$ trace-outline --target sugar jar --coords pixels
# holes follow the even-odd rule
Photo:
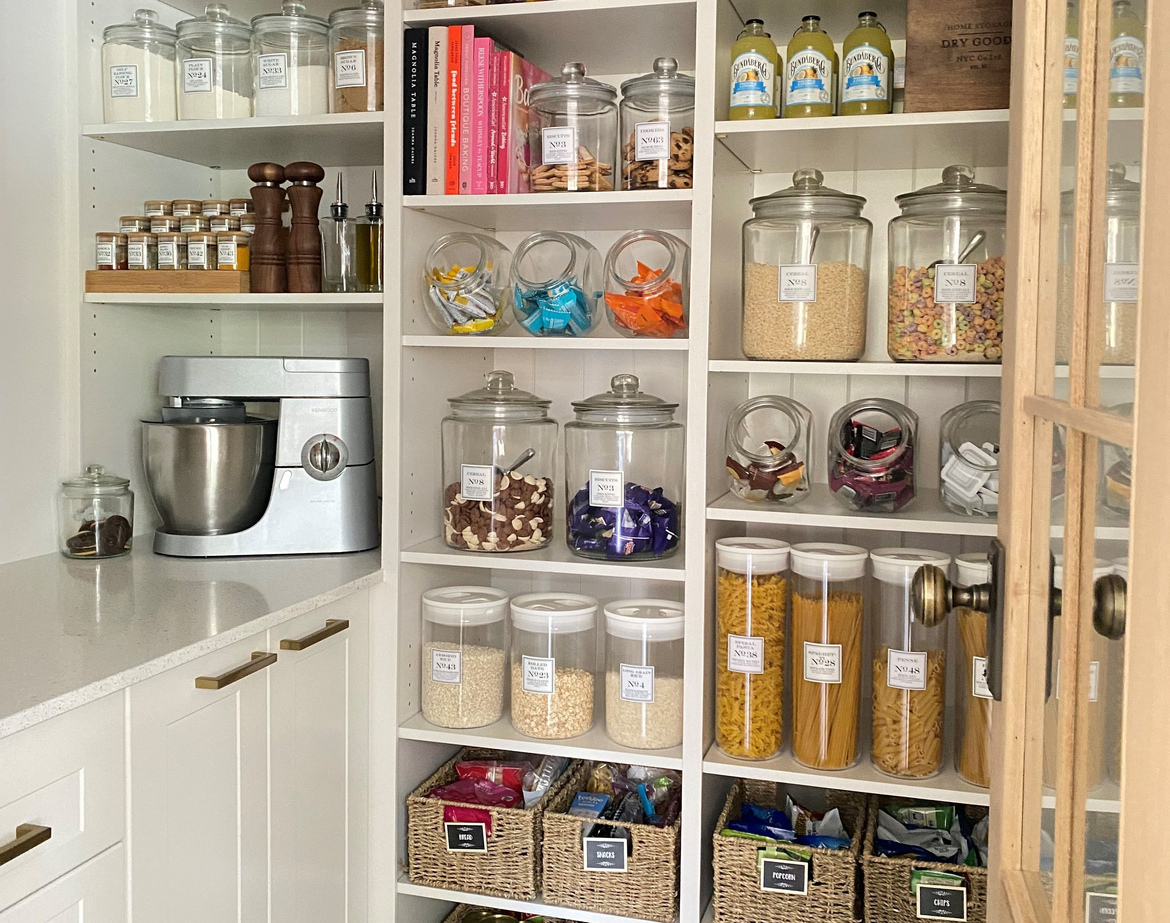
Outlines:
[[[687,189],[693,186],[695,78],[678,73],[678,61],[671,57],[659,57],[653,63],[653,72],[621,83],[622,98],[620,106],[622,169],[622,189]]]
[[[538,549],[549,542],[552,532],[557,423],[548,417],[550,401],[517,388],[511,372],[499,370],[488,373],[486,386],[449,399],[452,411],[441,422],[443,473],[442,515],[445,541],[452,548],[480,552],[512,552]]]
[[[790,505],[807,498],[809,489],[809,454],[813,423],[811,412],[801,403],[780,395],[760,395],[739,405],[728,417],[725,439],[727,468],[732,493],[744,500],[777,502]]]
[[[958,514],[990,516],[998,511],[999,473],[1000,402],[981,400],[960,404],[943,414],[940,426],[940,490],[944,505]]]
[[[149,9],[137,9],[132,22],[112,25],[104,29],[102,50],[103,94],[103,114],[105,123],[176,120],[176,31],[159,23],[157,12]]]
[[[331,94],[331,112],[363,112],[382,111],[384,107],[384,5],[382,0],[363,0],[357,7],[336,10],[330,14]]]
[[[625,599],[605,605],[606,651],[605,713],[607,734],[617,745],[641,749],[659,749],[681,745],[683,732],[684,609],[681,603],[660,599]]]
[[[487,235],[468,232],[454,232],[442,236],[434,242],[425,257],[423,267],[424,304],[431,322],[442,332],[453,335],[496,334],[509,324],[506,306],[512,254],[505,246]]]
[[[638,229],[627,232],[612,245],[606,256],[603,276],[604,298],[610,322],[619,333],[628,337],[673,338],[685,336],[689,311],[689,246],[681,239],[664,231],[648,229]]]
[[[567,191],[611,191],[615,188],[613,170],[617,149],[618,118],[615,88],[587,77],[584,63],[566,63],[562,69],[561,76],[532,87],[529,93],[530,111],[528,129],[531,169],[530,183],[534,192]]]
[[[915,497],[916,467],[917,415],[902,403],[886,399],[876,398],[854,401],[838,410],[831,419],[828,437],[829,487],[836,497],[850,509],[865,512],[892,513],[904,508]]]
[[[280,13],[263,14],[252,18],[252,47],[256,116],[327,114],[329,110],[329,24],[325,19],[306,14],[305,4],[294,0],[284,0]]]
[[[677,550],[681,536],[685,438],[683,425],[673,420],[678,405],[641,391],[637,375],[620,374],[612,378],[610,391],[573,403],[576,420],[565,425],[567,522],[567,543],[574,552],[585,557],[616,560],[666,557]]]
[[[428,590],[422,594],[423,636],[421,706],[424,719],[435,725],[448,728],[469,728],[485,726],[499,720],[503,712],[508,635],[507,621],[508,593],[492,587],[452,586]]]
[[[203,17],[179,21],[177,28],[178,35],[177,52],[179,67],[179,118],[186,119],[246,118],[252,116],[253,88],[251,45],[252,31],[247,24],[232,18],[226,5],[218,3],[209,3]]]
[[[118,556],[131,550],[133,534],[134,508],[134,493],[129,487],[129,480],[106,472],[102,465],[88,465],[83,475],[63,482],[58,499],[58,507],[61,549],[65,556],[75,558],[101,558]]]
[[[519,323],[529,333],[539,336],[585,336],[596,326],[600,313],[602,260],[596,248],[585,239],[573,234],[551,231],[540,231],[525,238],[517,247],[513,256],[509,289],[513,295],[513,309]]]

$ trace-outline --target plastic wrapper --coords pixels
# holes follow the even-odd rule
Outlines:
[[[439,786],[429,792],[427,796],[466,804],[510,808],[519,808],[523,806],[523,800],[519,791],[486,779],[461,779],[454,782]]]
[[[949,816],[936,816],[927,818],[933,823],[950,820],[950,827],[922,826],[902,823],[885,808],[879,811],[874,850],[880,855],[893,858],[907,858],[967,865],[970,846],[952,807]]]
[[[487,780],[517,791],[523,791],[526,777],[532,774],[536,768],[532,763],[500,760],[472,760],[457,763],[455,768],[460,780]]]
[[[567,758],[560,756],[545,756],[541,761],[540,766],[526,775],[523,784],[523,794],[525,807],[529,808],[536,804],[547,791],[551,785],[564,771],[568,764]]]
[[[680,538],[679,510],[675,501],[665,497],[662,487],[652,489],[629,482],[624,487],[624,502],[622,508],[590,506],[588,485],[579,490],[570,503],[568,514],[568,542],[577,551],[604,552],[608,558],[618,559],[637,554],[648,554],[659,558],[678,545]]]

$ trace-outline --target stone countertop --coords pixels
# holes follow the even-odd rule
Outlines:
[[[381,550],[347,555],[225,559],[179,559],[155,555],[147,543],[128,555],[104,561],[69,559],[56,553],[0,566],[0,738],[225,646],[381,581]]]

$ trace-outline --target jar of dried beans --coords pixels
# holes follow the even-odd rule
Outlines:
[[[678,73],[678,61],[670,56],[653,61],[653,72],[624,82],[621,87],[623,97],[620,106],[622,157],[622,189],[687,189],[693,186],[695,78]]]
[[[732,492],[743,500],[776,502],[791,505],[807,497],[810,483],[808,467],[809,447],[812,437],[812,414],[805,406],[792,399],[776,395],[761,395],[743,403],[729,416],[726,433],[726,463]]]
[[[528,129],[531,168],[530,183],[534,192],[570,191],[612,191],[615,187],[614,167],[617,151],[618,118],[615,88],[587,77],[585,66],[579,63],[566,63],[562,69],[562,76],[534,86],[529,92],[530,106]]]

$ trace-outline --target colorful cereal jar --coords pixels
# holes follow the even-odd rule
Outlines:
[[[605,302],[611,324],[625,337],[671,338],[685,336],[689,296],[689,247],[684,241],[666,232],[654,230],[633,230],[619,238],[607,253],[604,271]]]
[[[511,252],[492,237],[478,233],[456,232],[442,236],[436,240],[425,257],[423,270],[424,300],[428,316],[439,330],[450,335],[488,335],[497,333],[507,326],[506,295],[512,258]]]
[[[591,243],[575,235],[543,230],[525,238],[516,249],[512,264],[510,287],[514,297],[514,309],[517,320],[527,332],[537,336],[585,336],[595,327],[599,316],[599,302],[601,294],[601,256]]]

